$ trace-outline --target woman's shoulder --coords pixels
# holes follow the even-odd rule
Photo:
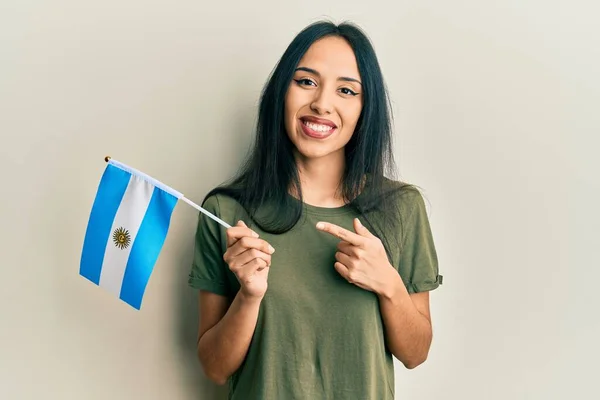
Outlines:
[[[224,207],[225,208],[235,206],[236,201],[231,196],[217,191],[216,193],[214,189],[209,192],[209,193],[205,198],[202,203],[202,207],[208,210],[210,209],[216,211]]]
[[[233,223],[242,217],[246,214],[244,209],[236,199],[230,194],[216,190],[211,190],[202,203],[202,207],[206,210],[232,224],[230,220],[235,220]]]
[[[402,214],[406,213],[410,214],[416,207],[420,207],[424,202],[422,191],[417,185],[409,183],[405,181],[386,178],[383,179],[382,190],[386,198],[400,209]]]

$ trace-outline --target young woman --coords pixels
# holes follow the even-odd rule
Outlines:
[[[320,22],[306,27],[289,45],[268,81],[261,98],[255,144],[244,168],[230,183],[212,190],[202,205],[217,216],[237,224],[228,230],[201,215],[196,236],[196,249],[189,284],[199,290],[200,320],[197,353],[207,377],[220,384],[229,383],[230,399],[254,400],[331,399],[383,400],[394,398],[393,356],[412,369],[426,360],[432,339],[428,292],[440,285],[436,253],[423,199],[414,187],[389,178],[393,168],[389,104],[377,57],[367,37],[355,25]]]

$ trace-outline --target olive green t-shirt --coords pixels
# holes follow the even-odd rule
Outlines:
[[[334,268],[336,247],[340,240],[315,228],[318,221],[327,221],[353,231],[353,218],[359,216],[352,207],[327,208],[305,205],[303,216],[293,229],[283,235],[270,235],[253,226],[255,231],[275,248],[268,278],[268,288],[261,304],[256,328],[244,362],[229,380],[229,400],[394,400],[394,374],[393,357],[385,345],[384,330],[377,296],[346,281]],[[390,249],[391,263],[400,274],[410,294],[434,289],[440,285],[437,257],[423,199],[417,191],[399,197],[402,230],[392,234],[400,240]],[[226,249],[225,228],[200,213],[193,264],[188,283],[193,287],[233,298],[239,288],[239,283],[222,258]],[[236,201],[223,195],[215,195],[205,200],[204,208],[232,225],[241,218],[251,227],[248,216]]]

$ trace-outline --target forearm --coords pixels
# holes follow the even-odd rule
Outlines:
[[[238,292],[223,318],[213,327],[204,333],[198,343],[198,355],[206,375],[215,382],[222,384],[240,367],[247,353],[256,325],[261,299],[254,298],[250,299]]]
[[[412,369],[424,362],[428,354],[432,339],[432,329],[430,321],[415,306],[399,275],[396,276],[385,291],[379,294],[380,308],[384,324],[387,344],[391,351],[407,368]]]

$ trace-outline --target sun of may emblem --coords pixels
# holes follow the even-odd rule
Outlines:
[[[131,240],[130,235],[128,231],[121,227],[118,227],[113,233],[113,241],[118,248],[122,249],[127,248],[129,245]]]

